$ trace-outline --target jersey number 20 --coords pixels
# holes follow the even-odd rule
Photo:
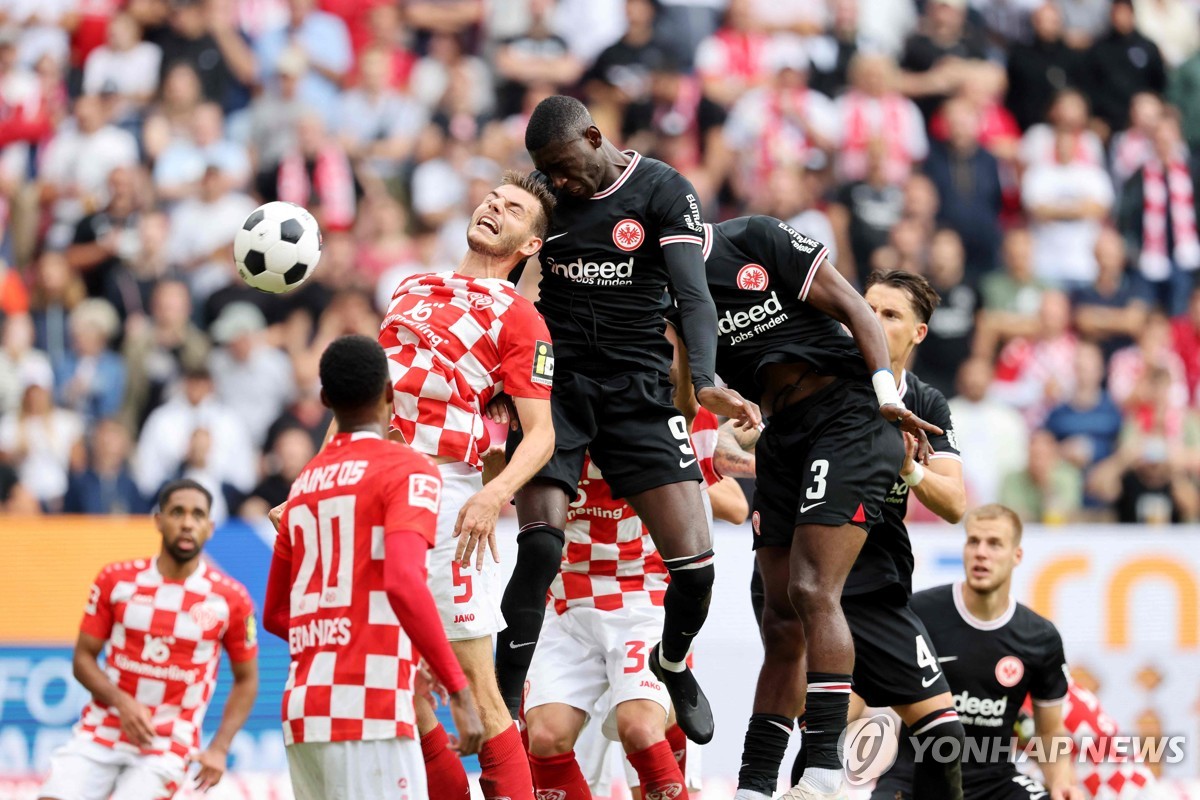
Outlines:
[[[313,613],[319,608],[332,608],[349,606],[351,599],[354,564],[355,512],[356,498],[351,494],[323,499],[317,503],[317,513],[315,517],[308,505],[295,505],[288,509],[289,523],[294,550],[298,538],[302,542],[302,556],[290,596],[291,615],[295,617]],[[319,591],[308,591],[319,559],[321,568]],[[335,561],[337,569],[333,572]]]

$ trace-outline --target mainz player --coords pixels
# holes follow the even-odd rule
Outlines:
[[[426,582],[425,560],[434,540],[443,485],[434,463],[405,445],[385,440],[393,393],[387,359],[378,343],[364,336],[346,336],[334,341],[320,357],[321,401],[333,410],[338,431],[294,481],[280,523],[269,579],[264,623],[268,630],[288,640],[292,662],[281,708],[289,766],[296,800],[424,800],[429,796],[421,747],[415,740],[414,684],[419,653],[448,691],[459,740],[456,750],[465,755],[476,751],[483,734],[469,686],[449,646]]]
[[[110,564],[101,571],[91,588],[74,655],[74,676],[92,695],[71,740],[53,755],[49,775],[38,796],[47,800],[166,800],[181,788],[190,759],[201,765],[195,783],[204,791],[222,780],[231,740],[247,719],[258,693],[257,648],[252,604],[243,586],[199,558],[213,530],[210,492],[193,480],[169,482],[160,492],[154,520],[163,540],[158,557]],[[219,727],[206,750],[200,751],[201,723],[214,692],[221,649],[228,653],[234,680]]]

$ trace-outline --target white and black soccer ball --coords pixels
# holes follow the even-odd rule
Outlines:
[[[285,293],[299,287],[315,270],[321,255],[322,239],[318,224],[312,215],[302,207],[288,202],[274,201],[262,205],[248,216],[234,238],[234,256],[239,276],[248,285],[257,290],[272,293]]]

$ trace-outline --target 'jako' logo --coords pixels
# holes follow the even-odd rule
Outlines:
[[[878,714],[870,717],[858,719],[848,724],[839,744],[848,783],[854,786],[862,786],[876,779],[889,769],[896,760],[899,745],[898,726],[893,717],[885,714]]]

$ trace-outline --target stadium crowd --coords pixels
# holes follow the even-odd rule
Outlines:
[[[190,476],[219,491],[216,516],[265,517],[318,447],[330,417],[317,396],[318,355],[339,334],[375,334],[391,291],[404,275],[452,268],[466,249],[465,221],[505,168],[530,169],[523,138],[528,112],[548,94],[575,93],[620,144],[671,163],[699,188],[708,220],[767,213],[834,247],[837,268],[860,287],[873,268],[901,268],[924,274],[943,296],[912,369],[951,398],[971,505],[1003,501],[1029,521],[1096,519],[1159,523],[1200,519],[1200,238],[1200,1],[1184,0],[502,0],[3,0],[0,11],[0,512],[140,513],[165,481]],[[287,296],[256,293],[237,280],[230,244],[243,219],[260,202],[279,199],[307,205],[322,224],[325,251],[313,280]]]

